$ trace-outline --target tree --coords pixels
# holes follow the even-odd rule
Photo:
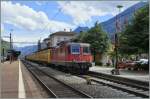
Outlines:
[[[137,11],[135,14],[135,15],[131,23],[131,24],[128,25],[123,32],[120,37],[120,42],[121,48],[120,48],[121,50],[119,51],[124,51],[122,52],[130,54],[133,53],[148,53],[149,47],[149,6],[147,5]]]
[[[85,33],[83,38],[82,36],[82,41],[86,43],[89,43],[91,46],[91,51],[94,56],[94,60],[95,62],[95,58],[96,54],[104,54],[106,51],[107,53],[107,51],[109,47],[109,39],[106,32],[103,31],[101,27],[98,23],[99,22],[96,22],[94,27],[92,27],[86,34]]]
[[[79,36],[78,34],[77,37],[72,40],[72,41],[77,42],[83,42],[84,38],[86,34],[86,32],[80,32]]]

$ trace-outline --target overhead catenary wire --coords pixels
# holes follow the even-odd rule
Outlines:
[[[56,18],[58,14],[62,11],[62,8],[59,8],[57,12],[52,16],[53,17],[49,19],[52,20]],[[48,22],[43,28],[40,32],[39,34],[41,34],[45,31],[48,26],[49,26],[50,22]],[[38,43],[36,42],[19,42],[16,41],[12,43],[17,43],[22,44],[20,43],[27,44],[31,44],[29,43],[34,44]],[[68,2],[70,1],[66,1],[65,6]],[[6,36],[4,37],[9,37],[7,36]],[[41,37],[40,36],[40,38],[41,38]]]
[[[62,8],[59,8],[57,12],[57,14],[56,12],[52,18],[49,19],[51,20],[55,19],[57,16],[62,10]],[[42,31],[41,30],[40,34],[44,32],[49,25],[50,23],[49,21],[44,27]],[[66,1],[65,6],[68,2],[70,1]]]
[[[121,12],[121,13],[119,13],[106,21],[100,23],[100,24],[104,24],[104,25],[110,25],[110,23],[108,21],[110,21],[110,20],[116,20],[113,18],[118,17],[118,19],[122,19],[122,20],[125,20],[127,17],[129,21],[130,17],[134,17],[134,15],[136,14],[136,12],[143,7],[140,7],[138,8],[135,6],[135,7],[134,6],[132,10],[128,11],[127,12],[124,12],[124,11],[126,11],[127,9]],[[128,15],[132,15],[128,17]],[[115,23],[115,21],[112,22]],[[124,12],[124,13],[123,12]]]
[[[38,42],[12,42],[14,43],[18,43],[23,44],[21,43],[26,44],[36,44]]]
[[[134,11],[129,11],[129,12],[127,12],[125,14],[120,14],[120,15],[119,14],[115,16],[119,16],[119,18],[125,17],[124,16],[127,16],[128,14],[131,14],[132,12],[135,12],[135,8],[134,8]],[[58,11],[53,15],[52,18],[49,19],[52,20],[55,19],[62,10],[62,8],[59,8]],[[49,26],[50,22],[47,23],[40,32],[39,34],[42,34],[47,28]],[[101,23],[104,23],[105,25],[109,25],[109,23],[105,21],[105,22],[101,22]],[[84,23],[87,25],[88,24],[88,21]],[[65,5],[70,1],[66,1]],[[114,19],[112,18],[108,20]],[[18,43],[21,43],[21,42],[18,42]],[[25,42],[22,42],[22,43],[25,43]],[[15,43],[17,43],[16,41]],[[106,23],[105,23],[106,22]],[[31,42],[32,43],[32,42]]]

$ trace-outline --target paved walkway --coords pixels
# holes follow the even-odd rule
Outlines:
[[[19,77],[18,75],[19,71],[18,67],[19,69],[19,65],[18,61],[16,61],[11,64],[8,63],[10,62],[5,62],[5,63],[0,65],[2,65],[1,73],[2,71],[1,76],[2,74],[1,79],[1,92],[2,90],[1,94],[1,97],[4,98],[17,98],[18,96],[18,81]]]
[[[149,76],[150,78],[149,73],[148,71],[138,71],[126,70],[120,69],[120,75],[115,75],[118,76],[128,78],[129,78],[142,81],[149,81]],[[114,68],[106,67],[94,66],[90,68],[90,71],[101,72],[99,73],[110,74],[111,76],[111,70]]]
[[[4,63],[1,63],[1,98],[34,98],[34,97],[38,98],[42,98],[42,96],[37,85],[31,76],[31,74],[29,73],[21,62],[21,61],[17,60],[19,61],[15,61],[10,64],[8,61]]]

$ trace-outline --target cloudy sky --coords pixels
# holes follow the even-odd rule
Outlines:
[[[73,30],[79,26],[85,26],[92,27],[94,23],[98,20],[100,22],[106,21],[114,16],[118,13],[118,8],[117,10],[116,5],[120,4],[124,6],[122,10],[123,11],[129,7],[141,1],[116,1],[112,0],[114,1],[6,1],[2,1],[1,4],[1,25],[2,37],[5,36],[9,35],[11,29],[13,29],[12,33],[14,42],[37,42],[37,40],[41,38],[42,39],[46,38],[49,34],[54,32],[64,30],[65,27],[67,31],[71,29],[70,28]],[[18,46],[22,46],[19,43]],[[7,40],[6,37],[5,40]]]

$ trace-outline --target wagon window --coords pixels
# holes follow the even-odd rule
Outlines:
[[[71,53],[74,54],[80,54],[80,46],[78,45],[72,45],[71,48]]]
[[[88,47],[83,47],[83,53],[85,54],[89,54],[90,52],[90,48]]]

